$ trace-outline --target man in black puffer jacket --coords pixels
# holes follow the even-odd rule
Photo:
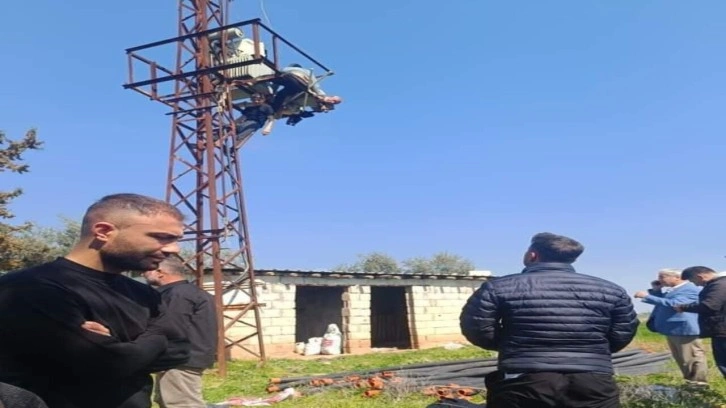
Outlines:
[[[525,407],[530,408],[548,407],[569,408],[581,407],[596,408],[620,408],[618,388],[613,378],[611,354],[624,348],[633,340],[639,323],[630,298],[623,288],[606,280],[577,273],[572,265],[585,249],[580,243],[570,238],[549,233],[541,233],[534,236],[524,258],[525,268],[521,274],[509,275],[486,282],[470,297],[463,309],[460,319],[462,332],[469,341],[482,348],[498,351],[498,371],[486,376],[487,405],[499,408]]]

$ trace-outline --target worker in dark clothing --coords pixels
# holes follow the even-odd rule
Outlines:
[[[698,302],[684,305],[677,305],[673,308],[680,313],[698,313],[698,321],[701,338],[711,338],[711,346],[715,363],[722,375],[726,378],[726,277],[720,275],[712,269],[704,266],[693,266],[683,270],[680,277],[704,288],[700,291]]]
[[[577,408],[620,408],[618,388],[613,378],[612,354],[626,347],[634,338],[639,322],[630,298],[623,288],[606,280],[577,273],[572,265],[585,249],[581,244],[570,238],[548,233],[534,235],[524,257],[525,268],[521,274],[509,275],[487,281],[469,298],[460,317],[461,330],[467,339],[479,347],[498,351],[498,370],[486,376],[487,406],[502,408]]]
[[[265,136],[269,135],[272,131],[275,121],[273,108],[267,101],[266,97],[260,93],[253,93],[250,98],[250,102],[244,102],[236,105],[235,108],[240,112],[240,116],[236,119],[234,128],[235,132],[234,148],[239,149],[257,130],[262,129],[261,133]],[[224,143],[216,131],[213,135],[215,142],[215,146],[222,147]],[[225,133],[231,131],[231,126],[225,126],[222,128]]]
[[[0,278],[0,381],[26,389],[40,396],[50,408],[149,408],[153,383],[150,373],[184,364],[189,360],[189,344],[167,316],[159,294],[150,287],[125,276],[121,272],[156,268],[168,255],[180,251],[177,242],[183,235],[183,216],[176,208],[162,201],[134,194],[117,194],[102,198],[88,209],[82,222],[80,239],[67,256],[39,266],[6,274]]]
[[[332,110],[336,104],[342,103],[342,99],[338,96],[329,96],[324,92],[319,83],[322,77],[316,77],[310,69],[303,68],[298,64],[292,64],[281,69],[280,76],[273,81],[277,86],[271,105],[278,117],[288,117],[287,124],[294,126],[304,118],[314,117],[314,113],[306,110],[306,106],[310,106],[314,112],[326,112]]]
[[[218,328],[213,296],[185,279],[188,270],[178,258],[169,257],[156,269],[145,271],[144,276],[148,283],[158,289],[167,308],[167,312],[179,330],[184,332],[191,345],[190,360],[184,365],[157,373],[155,401],[162,408],[206,408],[202,395],[202,377],[204,370],[211,367],[215,360],[215,354],[218,337]]]
[[[271,133],[274,122],[274,112],[272,107],[266,102],[266,98],[261,93],[256,93],[251,96],[251,103],[243,104],[243,108],[241,112],[241,116],[235,120],[235,130],[236,134],[235,141],[235,148],[239,148],[253,133],[262,128],[261,134],[266,136]]]

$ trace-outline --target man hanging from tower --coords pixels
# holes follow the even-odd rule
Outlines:
[[[262,129],[261,134],[266,136],[271,133],[274,123],[274,112],[271,106],[267,102],[265,96],[260,93],[254,93],[251,97],[251,102],[245,102],[237,105],[237,108],[242,108],[240,117],[235,120],[235,138],[234,145],[236,150],[257,130]],[[217,143],[220,147],[222,142],[218,139]]]
[[[325,77],[316,77],[310,69],[303,68],[300,64],[292,64],[281,69],[281,76],[274,81],[278,87],[271,104],[278,117],[288,117],[287,124],[293,126],[298,123],[304,118],[315,116],[313,112],[305,110],[306,107],[311,107],[314,112],[326,112],[334,109],[334,105],[341,103],[342,99],[338,96],[327,95],[318,83]]]

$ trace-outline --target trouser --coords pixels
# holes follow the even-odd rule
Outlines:
[[[711,339],[712,343],[712,350],[715,362],[717,367],[723,376],[726,378],[726,337],[714,337]]]
[[[685,379],[690,381],[707,382],[707,363],[705,351],[702,343],[698,336],[667,336],[667,342],[672,355],[676,361]]]
[[[251,135],[261,127],[257,121],[247,120],[242,120],[235,123],[236,141],[237,143],[245,139]]]
[[[620,408],[619,395],[619,390],[612,375],[595,373],[561,373],[549,372],[527,373],[515,378],[504,379],[504,375],[500,370],[486,375],[485,379],[487,390],[487,406],[494,408]]]
[[[271,104],[275,112],[282,110],[286,104],[290,102],[293,96],[310,91],[311,97],[318,98],[322,98],[326,96],[326,94],[320,87],[317,81],[312,83],[306,80],[303,80],[300,76],[288,73],[283,75],[282,79],[277,82],[284,87],[276,93]]]
[[[186,368],[179,368],[157,373],[156,378],[156,383],[155,402],[162,408],[206,408],[202,395],[202,374],[204,370],[200,369]]]

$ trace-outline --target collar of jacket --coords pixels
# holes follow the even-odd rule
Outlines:
[[[157,290],[162,291],[168,290],[172,287],[188,283],[190,283],[186,280],[181,280],[173,282],[172,282],[158,287]]]
[[[709,285],[725,278],[726,278],[726,276],[717,276],[717,277],[713,279],[708,282],[703,286],[707,286]]]
[[[548,262],[538,262],[540,263],[535,263],[528,266],[523,269],[522,273],[538,272],[551,271],[570,272],[574,273],[576,272],[574,268],[571,264],[564,263]]]

